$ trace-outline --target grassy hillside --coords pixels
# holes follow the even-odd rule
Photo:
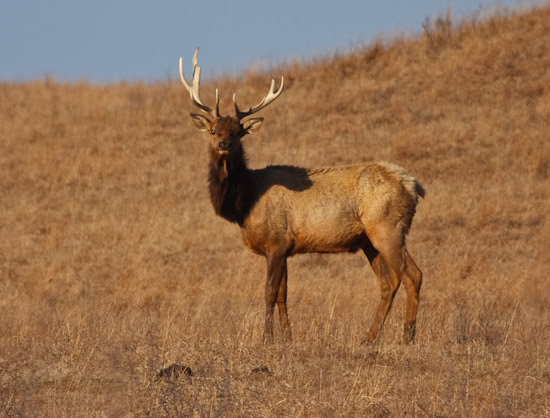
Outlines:
[[[230,78],[203,81],[203,99],[212,102],[214,87],[220,87],[223,112],[231,112],[231,93],[237,90],[240,104],[256,102],[268,89],[270,78],[285,74],[286,92],[262,114],[267,119],[260,133],[245,139],[251,167],[280,163],[309,167],[387,160],[406,167],[426,188],[408,239],[408,248],[424,273],[416,345],[401,345],[404,292],[400,289],[378,345],[361,345],[380,297],[375,278],[363,254],[303,255],[289,259],[289,311],[295,340],[288,345],[278,341],[273,347],[262,345],[265,261],[243,247],[237,227],[214,215],[206,187],[206,143],[187,117],[192,105],[178,79],[154,84],[62,84],[49,80],[20,84],[0,83],[0,416],[10,417],[323,416],[550,417],[550,219],[550,6],[518,14],[499,13],[483,21],[468,20],[456,25],[444,17],[426,26],[415,39],[381,40],[353,52]],[[157,376],[160,369],[174,363],[190,366],[195,376],[168,381]],[[189,72],[192,51],[182,51]]]

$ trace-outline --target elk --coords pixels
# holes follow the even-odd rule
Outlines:
[[[424,197],[425,193],[420,183],[399,166],[385,162],[312,169],[281,165],[252,170],[247,167],[242,138],[257,131],[263,123],[263,118],[249,118],[277,99],[283,91],[284,78],[276,91],[274,79],[266,96],[257,104],[244,111],[240,109],[233,93],[235,116],[221,116],[219,110],[219,96],[217,88],[215,108],[205,105],[200,97],[200,68],[197,63],[198,47],[193,55],[193,76],[191,84],[185,80],[181,57],[179,62],[180,78],[190,97],[191,101],[202,113],[190,113],[194,125],[209,136],[209,169],[208,180],[211,201],[216,214],[239,226],[244,244],[267,259],[267,276],[265,290],[265,320],[264,341],[272,344],[274,308],[278,307],[280,326],[285,339],[291,339],[291,330],[287,310],[287,258],[299,253],[330,253],[363,251],[377,277],[381,290],[381,299],[366,339],[368,343],[376,341],[400,284],[403,282],[407,295],[403,340],[407,343],[414,341],[422,274],[405,246],[405,238],[410,228],[419,196]]]

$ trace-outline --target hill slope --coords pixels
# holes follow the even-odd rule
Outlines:
[[[403,298],[399,292],[379,346],[360,345],[379,298],[378,285],[362,255],[302,255],[289,261],[289,309],[295,338],[291,345],[262,346],[264,261],[243,248],[236,227],[214,216],[206,189],[206,145],[187,117],[192,105],[178,80],[155,84],[67,85],[48,80],[22,84],[0,84],[0,351],[0,401],[7,416],[176,416],[180,415],[257,416],[549,416],[550,404],[550,312],[548,286],[550,227],[550,7],[517,14],[499,13],[486,20],[453,23],[442,17],[416,38],[379,41],[351,53],[304,63],[290,63],[266,73],[251,72],[234,79],[204,80],[203,97],[212,100],[214,86],[221,90],[222,110],[231,111],[231,93],[237,90],[240,104],[256,102],[268,89],[270,79],[284,73],[287,87],[281,98],[262,113],[266,120],[262,132],[245,140],[251,166],[280,163],[314,167],[384,159],[406,167],[428,190],[420,204],[407,245],[424,273],[416,346],[400,345]],[[190,366],[195,376],[169,384],[155,376],[162,367],[175,362]]]

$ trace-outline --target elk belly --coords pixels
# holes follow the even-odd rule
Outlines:
[[[362,225],[358,219],[352,207],[332,202],[332,204],[320,204],[312,207],[308,207],[300,217],[291,226],[295,241],[293,253],[312,252],[326,252],[330,253],[334,252],[355,251],[362,247],[366,239]]]

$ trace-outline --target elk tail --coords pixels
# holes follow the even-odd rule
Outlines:
[[[423,186],[416,180],[415,181],[414,186],[415,192],[417,195],[423,198],[425,198],[426,192]]]

